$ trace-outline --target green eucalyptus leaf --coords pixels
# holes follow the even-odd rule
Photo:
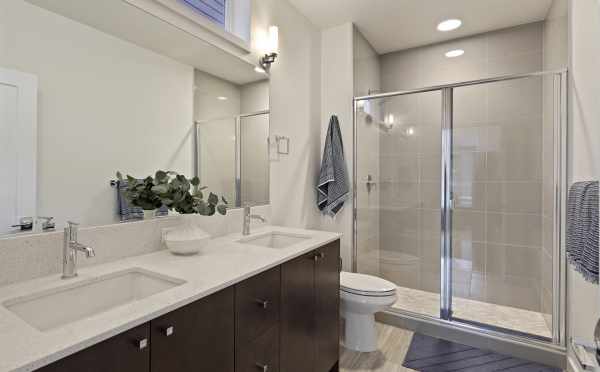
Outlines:
[[[208,215],[208,205],[203,201],[199,201],[196,206],[196,208],[197,212],[201,215]]]
[[[192,178],[190,182],[193,186],[199,186],[200,182],[200,180],[197,176],[193,178]]]
[[[219,201],[219,200],[218,196],[211,192],[208,197],[208,203],[213,206],[217,205]]]
[[[151,190],[155,193],[162,194],[166,194],[169,190],[169,189],[168,185],[164,184],[158,184],[160,185],[153,186]]]
[[[224,204],[228,204],[228,202],[224,197],[223,195],[221,198],[221,199]]]
[[[207,215],[210,216],[214,215],[216,210],[215,206],[211,204],[208,205],[208,210],[209,210]]]
[[[227,211],[227,209],[226,205],[220,204],[222,205],[218,205],[217,208],[218,213],[222,215],[226,215]]]
[[[168,177],[166,172],[160,170],[156,172],[155,177],[156,180],[161,181],[167,178]]]

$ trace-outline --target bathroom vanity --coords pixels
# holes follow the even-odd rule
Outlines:
[[[14,335],[13,342],[2,345],[9,358],[0,363],[0,371],[23,371],[156,372],[214,371],[223,372],[279,371],[292,372],[326,372],[338,370],[339,350],[339,296],[340,246],[338,234],[276,227],[266,227],[246,237],[239,234],[231,234],[214,240],[209,248],[194,257],[174,256],[164,251],[82,269],[79,277],[65,281],[55,277],[41,278],[0,289],[0,323],[9,324],[7,332],[0,330],[1,339],[8,341]],[[105,282],[117,298],[121,287],[134,286],[132,298],[117,306],[86,316],[68,313],[74,319],[46,319],[43,307],[60,306],[73,297],[73,307],[66,303],[65,308],[79,307],[84,309],[106,294],[93,287]],[[62,296],[60,303],[53,303],[47,298]],[[15,299],[7,299],[12,293],[26,294]],[[31,341],[31,348],[23,350],[19,346]],[[97,308],[104,305],[99,301],[89,308]],[[56,309],[48,309],[48,313],[61,313]]]

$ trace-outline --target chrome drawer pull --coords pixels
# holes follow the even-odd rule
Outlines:
[[[325,258],[325,254],[322,252],[317,252],[313,257],[314,261],[319,261],[321,259]]]
[[[256,363],[256,366],[261,370],[263,371],[261,372],[268,372],[269,368],[269,366],[265,364],[264,365],[259,363]]]
[[[142,350],[147,348],[148,346],[148,340],[149,339],[146,338],[136,341],[136,345],[139,350]]]
[[[269,301],[267,300],[256,299],[255,302],[264,309],[266,309],[268,307]]]
[[[170,326],[166,328],[165,327],[164,332],[165,336],[169,337],[170,336],[174,334],[174,327],[172,326]]]

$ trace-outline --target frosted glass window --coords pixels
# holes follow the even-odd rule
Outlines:
[[[226,26],[226,0],[182,0],[190,6],[195,10],[210,20],[224,27]]]

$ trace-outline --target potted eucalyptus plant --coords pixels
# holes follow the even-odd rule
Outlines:
[[[179,226],[168,230],[163,238],[170,251],[175,254],[186,255],[198,253],[201,248],[207,244],[211,236],[196,224],[198,216],[212,216],[216,214],[223,215],[227,213],[227,200],[211,192],[205,197],[206,187],[200,187],[198,176],[191,179],[175,172],[158,170],[154,176],[139,180],[127,174],[127,186],[124,192],[124,197],[133,205],[153,211],[157,208],[164,206],[180,214],[181,222]],[[117,171],[117,179],[123,180],[122,174]]]
[[[154,177],[149,176],[141,180],[129,175],[126,176],[127,185],[123,192],[124,196],[130,204],[141,208],[145,211],[153,212],[160,207],[164,206],[181,214],[197,214],[205,216],[213,216],[216,212],[224,216],[227,212],[227,200],[211,192],[204,201],[206,186],[200,187],[199,177],[189,179],[182,175],[172,171],[166,171],[158,170]],[[120,171],[116,175],[119,181],[125,181]]]

